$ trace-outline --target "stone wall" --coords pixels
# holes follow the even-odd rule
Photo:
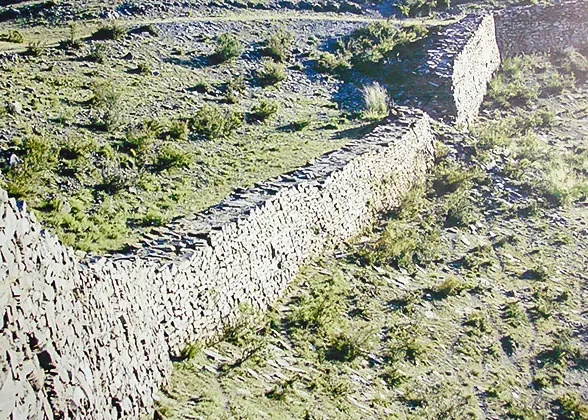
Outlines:
[[[153,395],[164,382],[171,368],[169,355],[177,352],[188,342],[217,335],[237,314],[241,303],[263,310],[282,294],[303,263],[331,244],[349,238],[370,223],[377,211],[397,205],[402,195],[431,165],[433,158],[433,138],[429,117],[419,111],[403,109],[400,116],[382,123],[369,135],[318,159],[310,165],[250,189],[237,192],[206,212],[180,221],[152,234],[132,254],[97,257],[78,262],[71,249],[62,246],[55,237],[41,228],[23,204],[0,194],[0,288],[0,308],[4,321],[0,336],[0,418],[74,418],[95,419],[137,417],[151,407]]]
[[[139,416],[151,407],[153,397],[168,376],[171,368],[169,355],[178,352],[187,342],[214,337],[237,316],[242,303],[263,310],[281,295],[303,263],[334,243],[347,239],[369,224],[377,211],[396,205],[413,182],[422,176],[433,159],[433,139],[429,117],[419,111],[398,107],[401,116],[383,122],[371,134],[322,157],[306,167],[243,191],[238,191],[208,211],[151,232],[132,253],[89,258],[81,262],[53,236],[40,227],[22,202],[16,202],[0,190],[0,312],[4,319],[0,335],[0,418],[22,419],[65,418],[103,419]],[[500,12],[495,22],[491,15],[471,16],[442,30],[429,47],[426,66],[421,70],[431,78],[425,79],[447,95],[449,108],[438,108],[459,123],[468,123],[476,113],[486,90],[486,84],[499,64],[498,45],[503,56],[529,52],[562,50],[568,42],[580,49],[586,47],[586,2],[569,2],[558,8],[535,6]]]
[[[502,57],[508,57],[526,53],[539,53],[563,51],[571,47],[584,52],[588,51],[588,1],[568,1],[553,5],[537,5],[508,9],[495,15],[497,40]]]
[[[420,71],[432,77],[431,83],[438,88],[436,106],[441,109],[432,110],[434,115],[458,124],[469,124],[476,115],[486,93],[488,83],[500,65],[500,56],[496,40],[494,21],[492,14],[484,15],[469,15],[460,21],[445,28],[434,37],[427,49],[427,57]]]
[[[527,53],[541,53],[562,52],[572,47],[584,53],[588,52],[588,2],[573,0],[551,5],[535,5],[511,8],[492,14],[472,14],[453,24],[449,25],[434,36],[428,45],[426,58],[418,72],[425,77],[423,81],[436,87],[434,109],[426,109],[434,116],[454,123],[468,125],[477,114],[487,90],[487,85],[494,73],[500,67],[501,58]]]

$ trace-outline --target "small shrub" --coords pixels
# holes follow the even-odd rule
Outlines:
[[[93,108],[91,116],[92,126],[97,129],[102,131],[111,132],[117,129],[122,125],[123,117],[121,107],[121,95],[114,87],[112,81],[104,81],[100,82],[95,82],[91,87],[93,94],[91,101]]]
[[[337,318],[344,312],[347,307],[346,297],[349,292],[349,285],[346,279],[338,271],[331,275],[324,277],[318,275],[312,279],[308,292],[297,297],[291,312],[288,316],[288,322],[291,328],[300,328],[315,331],[321,329],[325,329],[334,324]]]
[[[463,227],[468,226],[480,220],[481,216],[476,205],[472,201],[466,191],[460,190],[448,195],[444,204],[445,213],[444,227]]]
[[[159,30],[152,24],[146,24],[148,25],[144,25],[132,30],[131,33],[134,34],[142,34],[146,33],[154,37],[158,37],[159,35]]]
[[[246,88],[245,80],[243,76],[238,76],[240,77],[233,78],[229,80],[224,91],[224,95],[227,103],[233,104],[238,102],[239,97],[242,95]]]
[[[174,144],[165,144],[160,150],[157,156],[156,165],[158,169],[163,170],[182,167],[189,167],[193,161],[193,155]]]
[[[380,72],[379,64],[390,56],[396,46],[413,42],[424,37],[427,33],[427,29],[422,25],[409,25],[401,28],[389,21],[383,22],[374,22],[358,29],[342,40],[337,47],[339,51],[343,51],[350,56],[350,60],[352,64],[356,69],[369,74],[376,74]]]
[[[309,116],[309,118],[307,118],[296,121],[291,122],[287,125],[283,127],[284,130],[292,132],[302,131],[312,125],[312,120]]]
[[[108,133],[112,133],[118,130],[123,125],[124,121],[123,116],[119,108],[106,109],[104,108],[102,109],[97,109],[92,111],[90,117],[90,128],[95,130],[104,132]]]
[[[251,112],[249,115],[249,121],[266,121],[271,117],[278,111],[279,107],[278,103],[274,101],[263,99],[257,104],[253,107]]]
[[[377,120],[385,117],[388,113],[388,95],[386,89],[377,82],[368,86],[364,86],[362,90],[362,96],[364,103],[364,109],[362,113],[362,117],[369,120]]]
[[[4,34],[0,35],[0,41],[1,41],[20,44],[24,43],[24,38],[22,34],[22,33],[17,30],[11,30],[6,34]]]
[[[49,156],[54,145],[54,143],[52,139],[43,136],[31,135],[33,136],[28,136],[17,142],[15,142],[17,146],[23,150],[24,157],[27,163],[36,169],[42,169],[46,167],[47,162],[52,160]]]
[[[201,350],[201,346],[197,343],[190,343],[185,345],[182,349],[180,353],[180,360],[190,360],[194,358],[199,354]]]
[[[28,44],[25,54],[31,56],[35,57],[39,57],[45,53],[46,48],[46,44],[40,41],[33,41]]]
[[[107,49],[105,44],[99,43],[94,43],[90,48],[89,53],[83,58],[87,61],[94,62],[102,64],[104,63],[107,55]]]
[[[141,221],[141,226],[162,226],[168,223],[169,219],[161,212],[155,209],[149,209]]]
[[[133,178],[131,174],[121,167],[120,163],[116,161],[109,161],[101,171],[102,180],[100,184],[96,186],[96,189],[100,191],[104,191],[110,195],[112,195],[129,188],[133,182]]]
[[[189,133],[188,122],[179,120],[175,120],[169,123],[168,123],[166,128],[161,135],[166,139],[170,140],[183,141],[187,141]]]
[[[367,330],[365,331],[356,331],[336,334],[329,339],[325,355],[327,360],[334,360],[342,362],[350,362],[366,352],[366,344],[370,341],[369,337],[373,333]]]
[[[216,63],[222,63],[228,61],[241,55],[243,51],[243,46],[240,40],[239,40],[233,35],[229,33],[225,33],[220,35],[217,39],[216,44],[215,51],[211,57],[212,61]]]
[[[464,282],[457,277],[449,275],[434,289],[436,293],[439,297],[443,298],[459,294],[468,287]]]
[[[494,251],[491,245],[485,244],[487,245],[480,245],[470,249],[463,259],[463,268],[473,271],[476,271],[493,265],[494,259]]]
[[[136,71],[139,74],[145,75],[152,74],[152,69],[149,63],[146,62],[142,62],[138,64]]]
[[[527,316],[525,310],[522,306],[518,300],[516,301],[511,301],[507,302],[504,306],[503,315],[509,325],[515,327],[527,324]]]
[[[93,106],[98,107],[105,107],[109,108],[115,106],[119,103],[121,94],[116,90],[112,81],[110,80],[104,80],[102,81],[94,81],[91,86],[92,95],[91,102]]]
[[[334,75],[339,75],[350,69],[351,67],[350,63],[345,59],[343,55],[336,55],[329,52],[322,52],[318,57],[315,64],[315,69],[317,72],[329,74]]]
[[[217,106],[204,105],[190,121],[190,125],[192,129],[206,138],[211,139],[225,137],[229,136],[235,129],[242,125],[243,117],[240,113],[230,110],[224,110]]]
[[[451,161],[446,161],[437,168],[432,183],[432,187],[437,197],[441,197],[448,194],[456,192],[459,190],[466,190],[470,188],[472,179],[474,178],[476,174],[464,167]]]
[[[471,335],[482,335],[491,332],[492,330],[491,324],[489,319],[485,312],[481,311],[476,311],[467,316],[466,320],[463,323],[471,329],[467,332]]]
[[[64,49],[71,50],[78,50],[82,48],[84,44],[78,37],[76,28],[75,24],[70,24],[68,29],[68,38],[60,42],[60,47]]]
[[[92,38],[95,40],[119,40],[123,38],[127,33],[125,29],[114,22],[111,22],[100,27],[97,31],[93,33]]]
[[[273,32],[265,41],[264,46],[261,51],[262,55],[270,57],[277,61],[285,62],[289,55],[292,42],[294,38],[292,33],[283,28],[279,28]]]
[[[407,381],[409,377],[406,373],[399,369],[395,367],[387,367],[381,375],[382,378],[385,382],[388,387],[393,388],[397,387]]]
[[[570,420],[584,420],[588,418],[588,404],[577,394],[569,392],[558,397],[555,402],[558,407],[559,414],[560,418]]]
[[[427,351],[430,344],[427,339],[423,337],[423,332],[421,327],[417,324],[410,324],[406,325],[398,324],[390,327],[386,334],[387,341],[384,351],[384,355],[385,359],[388,363],[392,364],[404,361],[408,361],[415,364]]]
[[[94,138],[89,138],[73,136],[74,137],[68,137],[64,144],[60,148],[59,155],[62,159],[73,160],[88,157],[89,155],[98,151],[98,144]]]
[[[287,75],[285,67],[282,63],[277,63],[271,59],[266,59],[262,60],[262,67],[257,72],[257,77],[261,86],[269,86],[274,85],[285,79],[286,79]]]
[[[154,143],[154,139],[152,134],[148,130],[136,128],[127,131],[125,136],[124,147],[130,154],[143,160],[144,160],[151,150]]]

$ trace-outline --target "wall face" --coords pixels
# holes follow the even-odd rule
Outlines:
[[[564,51],[571,47],[584,51],[588,50],[588,2],[583,1],[570,1],[555,5],[536,5],[509,9],[496,14],[496,32],[499,47],[503,58],[526,53],[539,53]]]
[[[176,352],[188,342],[215,336],[236,314],[243,303],[263,310],[281,295],[304,262],[331,244],[349,238],[369,223],[377,211],[396,205],[415,180],[423,176],[433,159],[433,138],[429,118],[421,112],[404,109],[403,116],[378,127],[368,136],[316,160],[313,164],[251,189],[234,194],[207,212],[169,226],[133,254],[97,257],[81,262],[53,236],[43,230],[21,204],[0,193],[1,312],[6,322],[0,334],[0,418],[72,418],[97,419],[139,416],[151,407],[153,396],[170,372],[169,354]]]
[[[442,113],[440,117],[458,124],[469,124],[477,114],[486,92],[488,83],[500,65],[500,57],[497,45],[493,17],[489,15],[470,15],[460,21],[446,27],[437,36],[428,48],[425,72],[434,77],[432,83],[439,86],[439,96],[444,110],[437,110],[436,114]]]
[[[469,124],[477,115],[487,90],[487,86],[500,64],[500,56],[496,40],[494,21],[492,15],[486,15],[479,22],[477,29],[472,35],[454,60],[452,78],[452,91],[457,115],[456,124]]]

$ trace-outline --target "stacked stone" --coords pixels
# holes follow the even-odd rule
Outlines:
[[[131,268],[120,263],[110,264],[110,270],[100,271],[98,266],[89,267],[77,261],[72,250],[61,245],[54,235],[49,234],[38,225],[33,215],[27,212],[24,203],[8,198],[5,191],[0,192],[0,270],[1,290],[0,309],[4,322],[0,335],[0,418],[22,419],[69,418],[116,418],[123,414],[137,416],[152,404],[152,396],[169,372],[170,364],[163,332],[155,327],[157,308],[150,308],[149,294],[161,291],[161,278],[149,277],[143,263]]]
[[[588,2],[581,0],[574,0],[552,5],[544,4],[513,8],[497,13],[495,17],[496,23],[496,31],[499,48],[503,58],[519,55],[525,53],[538,53],[561,52],[572,47],[584,53],[588,52]]]
[[[55,237],[41,228],[22,203],[8,198],[3,190],[0,195],[1,313],[5,322],[0,334],[0,418],[69,418],[102,419],[140,416],[152,407],[153,397],[170,373],[170,353],[177,353],[186,343],[215,336],[238,315],[242,303],[263,310],[282,294],[302,264],[331,244],[350,237],[368,224],[377,211],[398,204],[402,195],[429,167],[433,159],[433,139],[429,117],[419,111],[404,109],[401,116],[383,123],[373,133],[321,158],[303,168],[247,190],[238,191],[207,212],[155,232],[134,253],[89,258],[81,262],[77,261],[72,250],[61,245]]]
[[[487,84],[500,64],[500,58],[496,41],[493,17],[489,14],[483,15],[470,14],[458,22],[448,26],[433,38],[427,49],[427,58],[419,69],[420,73],[432,77],[431,82],[439,87],[435,113],[442,116],[458,124],[469,124],[477,114],[487,89]]]

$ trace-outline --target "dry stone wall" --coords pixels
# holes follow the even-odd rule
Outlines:
[[[24,419],[63,418],[103,419],[138,416],[150,408],[153,396],[170,372],[169,354],[175,353],[188,342],[214,336],[237,315],[242,303],[263,310],[280,296],[303,263],[330,244],[350,237],[368,224],[378,210],[398,205],[403,193],[428,169],[433,159],[433,137],[429,117],[419,111],[404,109],[399,116],[380,125],[368,136],[320,158],[306,167],[244,191],[237,192],[207,212],[169,226],[145,239],[144,244],[131,254],[97,257],[78,262],[72,251],[38,225],[23,203],[8,198],[5,192],[0,193],[1,312],[5,321],[0,336],[0,418]]]
[[[323,157],[303,168],[246,190],[238,191],[208,211],[152,232],[132,253],[89,258],[82,261],[37,223],[24,204],[11,199],[0,189],[0,312],[3,322],[0,332],[0,418],[18,419],[73,418],[86,419],[137,418],[151,407],[154,395],[167,378],[171,368],[169,355],[178,352],[187,342],[214,337],[237,316],[242,304],[263,310],[282,294],[303,263],[330,245],[348,238],[370,223],[376,211],[394,206],[415,180],[422,176],[433,160],[433,137],[429,117],[421,111],[398,107],[399,116],[384,121],[371,134]],[[488,80],[499,65],[498,45],[503,57],[525,51],[559,51],[569,44],[585,49],[586,2],[568,2],[560,9],[538,6],[503,12],[494,20],[492,15],[470,16],[442,31],[430,47],[424,71],[442,95],[444,88],[450,105],[444,111],[458,122],[468,123],[475,114],[485,93]]]
[[[428,76],[430,84],[438,88],[436,95],[435,109],[431,111],[434,115],[457,124],[468,125],[477,114],[485,94],[488,83],[500,65],[500,55],[498,49],[494,27],[494,17],[490,14],[484,15],[469,15],[460,21],[448,26],[435,36],[427,48],[427,56],[418,72]]]
[[[476,115],[486,93],[488,83],[500,65],[501,59],[525,53],[545,53],[562,52],[572,47],[584,53],[588,52],[588,1],[573,0],[551,5],[535,5],[511,8],[492,14],[472,14],[440,31],[432,40],[428,46],[426,59],[417,71],[422,75],[428,76],[425,81],[438,88],[436,94],[435,109],[427,110],[434,115],[458,124],[468,125]]]
[[[433,77],[430,83],[439,88],[437,95],[441,98],[440,102],[446,108],[434,110],[436,114],[445,113],[439,117],[448,119],[457,124],[468,125],[477,114],[486,92],[487,85],[494,73],[500,67],[500,56],[497,45],[493,15],[470,15],[458,22],[448,26],[437,35],[429,46],[427,53],[427,58],[420,71]]]
[[[564,2],[552,5],[537,5],[508,9],[495,15],[497,40],[503,58],[527,53],[537,53],[560,52],[572,47],[585,53],[588,49],[588,3],[584,0]]]

